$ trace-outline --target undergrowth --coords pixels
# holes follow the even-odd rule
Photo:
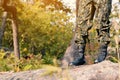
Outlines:
[[[48,55],[45,56],[47,57],[42,57],[42,55],[40,54],[35,55],[33,54],[29,54],[26,56],[21,56],[21,59],[19,60],[16,59],[14,55],[14,53],[7,53],[3,50],[4,51],[0,50],[0,72],[12,71],[17,72],[21,71],[32,70],[44,68],[47,68],[48,72],[44,74],[50,74],[52,73],[61,71],[61,69],[59,69],[60,67],[58,68],[60,62],[59,62],[55,56],[52,57]],[[109,60],[113,62],[117,62],[119,60],[115,57],[117,56],[111,56],[106,60]],[[88,62],[88,64],[93,64],[91,63],[92,59],[90,57],[89,59],[89,54],[86,58],[86,59]],[[51,68],[52,68],[55,67],[58,67],[56,68],[51,70]],[[51,66],[52,66],[54,67],[52,67]],[[49,69],[50,68],[50,71]]]
[[[50,64],[54,66],[58,66],[57,61],[57,59],[55,57],[51,58],[46,58],[48,59],[44,58],[46,59],[42,58],[42,56],[40,54],[36,55],[30,54],[26,56],[28,57],[21,57],[21,59],[20,60],[16,59],[13,53],[6,54],[4,51],[0,51],[0,72],[11,71],[17,72],[21,71],[32,70],[43,68],[43,66]],[[7,54],[7,58],[6,56]]]

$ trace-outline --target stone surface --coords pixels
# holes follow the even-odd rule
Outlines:
[[[21,72],[14,73],[12,72],[6,72],[4,73],[0,72],[0,80],[116,80],[120,80],[120,79],[118,79],[119,69],[118,63],[113,63],[109,61],[103,61],[103,62],[96,64],[88,65],[84,65],[75,67],[71,67],[63,70],[61,69],[62,70],[58,72],[53,70],[53,73],[51,69],[51,74],[43,75],[47,70],[45,69],[34,70]]]

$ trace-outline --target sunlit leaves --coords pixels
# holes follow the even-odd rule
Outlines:
[[[46,51],[46,53],[48,53],[52,56],[53,56],[57,54],[63,53],[66,47],[70,40],[71,36],[72,23],[69,22],[69,16],[67,16],[67,13],[61,10],[53,10],[55,11],[47,10],[47,11],[43,8],[38,5],[40,5],[39,2],[35,2],[37,3],[35,3],[31,5],[22,4],[24,5],[24,10],[23,8],[21,12],[20,10],[19,21],[20,25],[19,26],[19,32],[21,36],[20,35],[21,46],[21,50],[24,50],[24,48],[28,48],[29,51],[35,53],[33,52],[38,53],[43,49],[47,50]]]
[[[71,39],[72,33],[72,27],[73,25],[70,21],[69,23],[70,16],[67,15],[66,11],[63,11],[65,10],[61,8],[59,9],[54,6],[58,4],[51,3],[48,5],[47,5],[43,2],[40,0],[37,1],[35,1],[34,4],[23,3],[18,1],[14,2],[17,8],[18,13],[17,17],[18,16],[19,35],[19,40],[21,56],[25,56],[30,54],[46,54],[43,58],[44,63],[52,63],[54,57],[57,59],[61,57],[63,54],[65,50]],[[4,45],[8,45],[7,47],[9,48],[13,47],[12,42],[12,36],[11,25],[8,25],[6,30],[5,33],[4,41]],[[53,7],[54,9],[52,10],[48,8],[49,9],[45,9],[48,7]],[[59,7],[64,7],[61,2],[60,3]],[[40,5],[43,4],[47,6],[43,7]],[[11,46],[9,46],[9,42],[10,44],[11,42]],[[43,52],[42,50],[44,50],[44,53]]]

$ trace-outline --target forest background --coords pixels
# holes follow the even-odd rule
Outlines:
[[[12,5],[16,7],[17,11],[18,33],[18,37],[19,41],[18,40],[20,52],[20,59],[16,59],[14,55],[13,35],[11,19],[11,14],[8,13],[6,21],[6,26],[4,30],[4,36],[0,39],[2,39],[2,42],[0,48],[0,71],[19,71],[36,69],[41,68],[45,65],[49,65],[58,66],[60,65],[60,61],[63,56],[66,49],[68,47],[73,36],[73,33],[75,29],[75,21],[73,21],[75,18],[75,11],[63,4],[63,2],[59,0],[9,0],[11,1],[10,5]],[[87,44],[86,55],[89,60],[89,63],[93,63],[91,61],[95,59],[96,53],[95,55],[97,48],[98,44],[96,38],[96,32],[94,28],[93,27],[90,31],[91,34],[89,36],[91,42]],[[117,58],[115,54],[115,50],[111,51],[115,48],[115,43],[114,36],[116,33],[115,29],[112,26],[111,31],[111,42],[110,44],[111,50],[109,55],[112,56],[108,59],[114,62],[117,62]],[[118,25],[120,24],[119,15],[119,8],[115,5],[113,9],[113,14],[110,15],[111,20],[116,20],[116,21]],[[2,24],[4,8],[0,7],[0,24]],[[120,32],[120,30],[117,31]]]

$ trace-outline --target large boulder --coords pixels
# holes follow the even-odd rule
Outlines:
[[[103,61],[103,62],[96,64],[88,65],[84,65],[75,67],[71,67],[63,70],[64,69],[58,68],[48,67],[50,68],[48,72],[48,69],[47,68],[36,70],[28,71],[13,73],[12,72],[10,73],[11,72],[3,73],[1,71],[0,76],[0,80],[120,80],[119,76],[118,76],[120,72],[119,73],[119,69],[120,71],[118,63],[113,63],[109,61]],[[43,74],[46,72],[47,72],[47,74]]]

